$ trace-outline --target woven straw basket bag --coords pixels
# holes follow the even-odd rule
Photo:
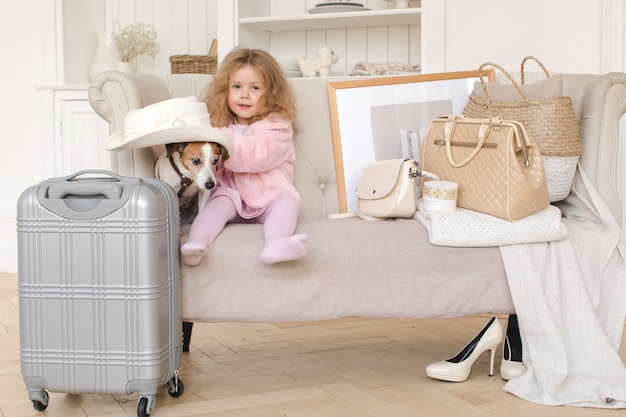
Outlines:
[[[542,156],[550,200],[552,202],[563,200],[569,195],[573,183],[578,161],[582,151],[578,121],[576,117],[571,99],[562,95],[560,84],[557,94],[537,98],[529,97],[531,84],[524,84],[524,66],[527,60],[533,60],[539,65],[549,79],[554,79],[544,65],[534,57],[528,56],[521,61],[521,85],[502,67],[489,61],[479,66],[480,82],[484,95],[475,88],[471,94],[463,112],[468,117],[481,118],[500,117],[507,120],[514,120],[523,124],[529,137],[537,144]],[[483,71],[484,67],[493,67],[502,72],[510,81],[511,85],[489,85],[484,81]],[[508,99],[502,100],[492,97],[495,91],[502,91],[502,89],[509,89]],[[512,98],[510,91],[516,92]]]

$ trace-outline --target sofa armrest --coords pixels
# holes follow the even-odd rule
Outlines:
[[[165,79],[154,75],[134,73],[123,73],[116,71],[106,71],[96,76],[92,81],[88,90],[88,98],[92,107],[97,114],[109,123],[111,134],[122,130],[125,117],[129,110],[137,109],[156,102],[171,98],[170,92]]]
[[[626,73],[609,73],[602,75],[574,74],[564,74],[563,83],[563,94],[571,97],[579,120],[583,151],[580,161],[582,167],[596,187],[619,223],[622,224],[622,203],[619,196],[619,185],[618,158],[620,147],[620,138],[626,138],[626,132],[619,132],[620,119],[626,112]]]

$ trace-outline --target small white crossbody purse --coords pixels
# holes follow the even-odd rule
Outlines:
[[[419,183],[418,176],[420,176],[417,163],[412,159],[404,159],[400,158],[371,162],[365,168],[360,179],[356,195],[356,215],[364,219],[371,220],[380,220],[390,218],[411,218],[415,213],[417,205],[417,194],[416,187]]]

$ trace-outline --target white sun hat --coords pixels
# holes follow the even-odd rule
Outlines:
[[[229,137],[222,131],[210,125],[210,118],[205,104],[198,101],[195,96],[176,98],[166,100],[149,105],[143,108],[129,111],[125,119],[123,130],[112,135],[105,141],[105,150],[116,151],[150,147],[172,143],[189,142],[214,142],[223,146],[230,156],[235,150]]]

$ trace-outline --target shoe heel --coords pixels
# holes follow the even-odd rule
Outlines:
[[[488,374],[490,377],[494,375],[494,368],[496,352],[497,345],[496,348],[491,349],[490,352],[490,363],[489,374]]]

